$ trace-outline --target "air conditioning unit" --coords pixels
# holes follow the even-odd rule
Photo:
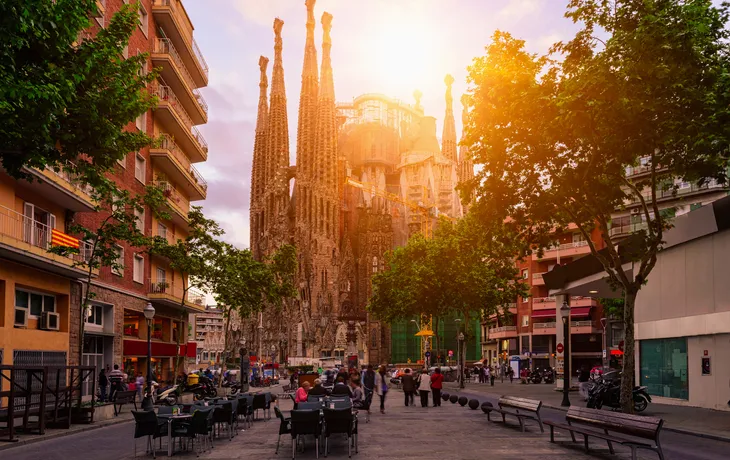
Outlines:
[[[14,325],[16,327],[27,327],[28,317],[28,311],[26,308],[22,308],[17,307],[15,308]]]
[[[44,330],[48,330],[59,331],[60,317],[59,313],[50,312],[43,312],[41,318],[40,324],[40,328]]]

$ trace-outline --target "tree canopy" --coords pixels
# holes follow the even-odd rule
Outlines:
[[[386,268],[372,277],[373,293],[368,305],[368,310],[381,320],[390,321],[407,318],[417,315],[441,316],[459,313],[465,317],[469,317],[476,313],[486,315],[499,311],[503,305],[513,302],[518,295],[525,295],[525,287],[519,278],[514,259],[516,249],[510,227],[499,222],[490,224],[477,221],[476,217],[470,215],[454,224],[444,220],[440,221],[439,226],[430,240],[419,234],[410,238],[407,244],[386,254]],[[484,225],[490,225],[486,231]]]
[[[483,57],[477,57],[469,68],[470,106],[465,139],[478,170],[475,179],[464,187],[476,193],[476,212],[509,217],[525,240],[525,252],[543,249],[570,223],[576,224],[605,270],[609,281],[626,295],[624,314],[627,346],[624,363],[624,409],[630,408],[630,385],[634,376],[633,309],[636,295],[654,266],[673,213],[662,211],[656,197],[675,194],[683,182],[699,187],[727,181],[727,159],[730,129],[730,78],[728,56],[727,5],[715,7],[710,0],[626,0],[619,2],[600,0],[570,0],[566,15],[581,27],[572,40],[555,44],[546,56],[526,52],[525,43],[504,32],[496,32]],[[630,206],[637,208],[645,223],[632,237],[631,253],[619,255],[611,228],[611,215]],[[643,179],[627,179],[627,169],[642,164],[649,171]],[[605,251],[591,241],[590,232],[597,226]],[[621,265],[629,260],[635,262],[633,273],[625,273]]]
[[[138,22],[137,4],[123,6],[93,38],[88,32],[92,25],[89,18],[98,14],[95,0],[4,0],[0,5],[0,27],[3,31],[0,43],[0,117],[3,121],[0,131],[0,163],[13,178],[30,177],[24,173],[23,167],[66,169],[93,185],[104,180],[104,174],[129,152],[137,151],[151,142],[150,137],[142,131],[124,129],[128,124],[155,105],[156,101],[144,88],[156,78],[156,71],[145,71],[147,55],[143,53],[124,57],[124,51],[130,37]]]

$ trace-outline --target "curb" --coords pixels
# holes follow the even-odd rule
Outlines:
[[[712,434],[681,428],[675,428],[670,426],[664,425],[663,430],[669,431],[690,436],[692,436],[723,442],[730,443],[730,436],[724,436]],[[543,403],[543,407],[554,410],[558,410],[563,412],[567,412],[568,408]],[[469,392],[467,389],[464,393],[477,397],[475,392]],[[459,389],[454,389],[453,391],[459,392]],[[482,398],[483,397],[488,395],[481,394]]]
[[[134,421],[133,419],[125,419],[123,420],[115,420],[100,422],[97,424],[90,424],[78,429],[72,431],[68,430],[60,431],[52,434],[42,435],[29,439],[20,439],[18,442],[0,445],[0,452],[22,446],[29,445],[45,441],[61,438],[85,432]]]

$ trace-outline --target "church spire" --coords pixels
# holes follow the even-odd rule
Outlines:
[[[470,154],[469,149],[465,144],[465,138],[466,128],[468,124],[468,96],[463,94],[460,100],[463,106],[462,115],[462,133],[459,152],[458,182],[464,182],[474,178],[474,170],[473,161]],[[469,203],[474,196],[462,201],[463,214],[468,213]]]
[[[260,249],[260,237],[263,224],[260,213],[266,181],[265,171],[267,156],[268,126],[268,98],[267,94],[268,88],[267,70],[269,59],[261,55],[259,59],[260,77],[260,92],[253,153],[252,176],[251,180],[250,225],[251,234],[250,243],[254,256],[259,260],[261,256]]]
[[[318,85],[317,52],[314,41],[314,32],[315,26],[314,7],[317,0],[306,0],[305,4],[307,9],[306,36],[303,67],[301,77],[302,81],[299,104],[297,140],[297,153],[296,157],[297,171],[297,182],[305,183],[311,178],[313,166],[317,109]]]
[[[456,136],[455,123],[453,109],[453,104],[452,87],[454,79],[449,73],[445,77],[444,81],[447,87],[445,98],[446,102],[446,107],[442,139],[442,153],[447,159],[455,162],[457,161]]]
[[[317,169],[320,173],[320,183],[329,190],[337,190],[336,178],[337,148],[337,130],[333,73],[330,53],[332,44],[330,34],[333,16],[325,11],[321,19],[323,30],[321,76],[318,102],[316,136],[316,149],[319,156]]]

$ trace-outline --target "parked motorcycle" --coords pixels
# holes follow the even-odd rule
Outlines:
[[[589,389],[589,394],[587,406],[589,408],[601,409],[604,405],[614,409],[620,409],[620,373],[616,371],[606,373],[602,378],[597,380],[596,384]],[[633,390],[634,411],[638,413],[644,411],[652,400],[650,395],[648,394],[646,386],[635,386]]]
[[[543,382],[547,384],[553,384],[555,381],[555,375],[553,369],[549,368],[545,368],[547,369],[544,369],[542,374],[543,378]]]
[[[230,389],[230,394],[234,395],[239,391],[241,390],[242,386],[243,385],[239,382],[231,382],[227,380],[224,380],[221,387]]]
[[[541,370],[536,368],[537,369],[532,370],[528,378],[530,382],[537,384],[541,383],[543,378]]]
[[[174,406],[178,404],[178,400],[179,394],[178,389],[178,385],[172,385],[165,388],[158,388],[156,392],[155,398],[157,402],[164,404],[168,406]]]

